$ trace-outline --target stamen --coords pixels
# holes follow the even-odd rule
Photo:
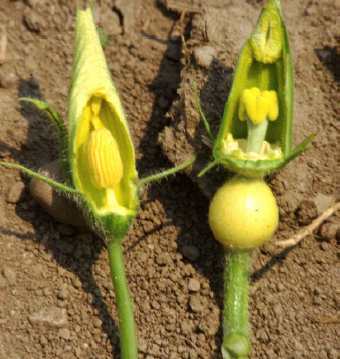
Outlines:
[[[102,128],[101,129],[95,130],[91,132],[86,148],[86,153],[89,172],[89,176],[93,185],[98,188],[104,189],[105,188],[111,188],[119,183],[123,176],[123,165],[117,142],[108,129]]]

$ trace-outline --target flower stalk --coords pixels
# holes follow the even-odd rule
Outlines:
[[[108,247],[107,247],[111,272],[112,282],[114,287],[119,321],[122,359],[136,359],[138,355],[138,347],[136,325],[135,326],[133,304],[129,291],[127,279],[126,277],[124,265],[124,259],[122,251],[122,247],[120,241],[114,239],[108,242]]]

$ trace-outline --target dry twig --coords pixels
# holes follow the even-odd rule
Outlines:
[[[276,245],[282,248],[286,248],[291,247],[296,245],[300,242],[307,236],[312,234],[314,230],[318,228],[321,224],[338,210],[340,210],[340,201],[329,208],[311,223],[300,231],[290,238],[289,239],[277,242]]]

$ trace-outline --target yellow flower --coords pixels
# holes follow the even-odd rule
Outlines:
[[[124,112],[116,89],[112,82],[90,9],[77,11],[76,38],[76,50],[69,104],[69,131],[70,135],[69,152],[73,184],[81,194],[94,216],[106,230],[110,231],[118,226],[119,232],[126,225],[130,218],[134,217],[138,206],[137,188],[136,184],[138,177],[135,165],[135,153]]]

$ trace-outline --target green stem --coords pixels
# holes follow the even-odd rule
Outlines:
[[[250,331],[248,306],[249,284],[249,275],[251,260],[251,253],[248,251],[235,250],[226,253],[226,263],[224,279],[225,290],[224,301],[223,326],[223,336],[222,353],[224,359],[244,359],[248,358],[251,346],[250,341]]]
[[[259,153],[261,149],[261,147],[265,138],[268,126],[268,122],[266,119],[257,125],[253,124],[250,120],[247,120],[248,135],[247,140],[247,152],[252,152]]]
[[[8,162],[0,161],[0,166],[11,169],[16,169],[31,177],[35,178],[42,181],[46,183],[56,190],[60,192],[69,193],[75,193],[75,194],[79,193],[76,189],[63,184],[32,170],[22,165],[14,163]]]
[[[140,179],[139,184],[140,187],[152,182],[156,182],[175,174],[180,171],[188,167],[193,164],[196,158],[194,157],[186,161],[175,167],[168,169],[156,174],[148,176],[144,178]]]
[[[124,266],[124,261],[121,243],[117,240],[111,240],[108,244],[108,251],[111,273],[116,299],[116,304],[118,313],[120,338],[121,352],[121,359],[137,359],[138,355],[138,347],[136,329],[134,319],[133,306],[128,287]]]

